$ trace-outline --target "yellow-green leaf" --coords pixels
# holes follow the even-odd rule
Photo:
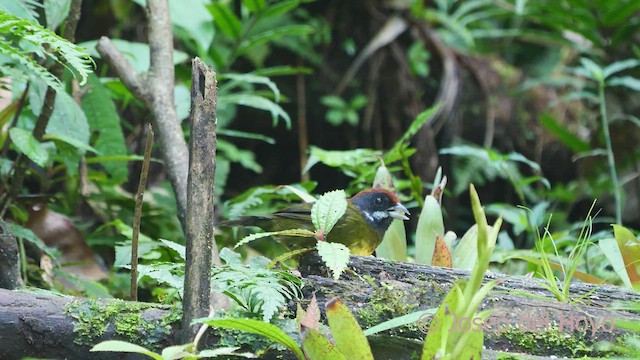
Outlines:
[[[437,237],[444,238],[444,225],[441,207],[435,197],[427,195],[425,199],[423,208],[418,221],[416,233],[416,242],[415,246],[416,252],[416,262],[418,263],[430,265],[432,260]]]
[[[317,330],[309,328],[304,328],[302,336],[303,340],[302,341],[303,348],[309,359],[316,360],[324,359],[329,360],[346,360],[347,358],[338,350],[336,346],[320,333]]]
[[[369,359],[373,360],[373,355],[367,339],[357,321],[348,308],[338,298],[334,298],[326,304],[327,319],[335,342],[337,347],[343,355],[349,359]]]

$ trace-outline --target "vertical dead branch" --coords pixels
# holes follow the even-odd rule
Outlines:
[[[216,144],[216,125],[217,85],[214,71],[203,63],[199,58],[194,58],[192,64],[190,152],[188,186],[187,184],[188,204],[186,222],[186,262],[183,307],[182,340],[185,344],[196,335],[197,328],[189,325],[193,319],[206,316],[209,312],[211,267],[213,262],[220,263],[214,237],[214,183]]]
[[[148,127],[144,157],[135,202],[131,255],[131,286],[130,293],[132,301],[137,301],[137,279],[138,273],[137,269],[138,265],[138,241],[142,212],[144,194],[146,186],[149,167],[153,142],[153,129],[150,123]]]

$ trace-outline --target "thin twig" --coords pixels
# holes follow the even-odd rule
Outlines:
[[[139,236],[142,212],[144,194],[146,186],[150,161],[153,142],[153,129],[151,124],[148,124],[147,136],[144,156],[138,188],[135,201],[135,205],[132,240],[131,255],[131,298],[133,301],[137,301],[137,279],[138,273],[137,269],[138,263],[138,240]]]
[[[301,171],[305,169],[307,162],[307,150],[309,142],[308,139],[307,125],[306,108],[306,90],[304,74],[298,74],[296,80],[297,106],[298,139],[301,180],[303,182],[311,180],[308,172],[304,173]],[[297,64],[298,68],[303,66],[303,62],[302,58],[298,58]]]

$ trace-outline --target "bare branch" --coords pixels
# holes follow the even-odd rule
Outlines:
[[[101,38],[97,48],[104,60],[110,64],[127,88],[149,108],[153,116],[152,120],[161,150],[165,166],[176,197],[179,219],[186,234],[188,160],[189,155],[187,146],[175,108],[173,95],[174,87],[173,40],[168,3],[168,0],[148,0],[147,5],[148,27],[150,55],[150,68],[146,79],[137,74],[128,62],[115,46],[105,37]]]
[[[104,61],[111,65],[116,74],[133,95],[139,99],[148,107],[152,106],[151,96],[150,95],[144,81],[136,73],[134,69],[124,56],[114,45],[109,38],[102,36],[97,44],[96,48]]]
[[[178,214],[183,228],[186,232],[187,193],[188,163],[189,154],[187,146],[174,105],[174,77],[172,25],[170,20],[168,0],[147,0],[148,20],[148,32],[150,52],[150,67],[147,82],[152,101],[151,110],[153,114],[154,126],[162,150],[163,158],[177,200]]]

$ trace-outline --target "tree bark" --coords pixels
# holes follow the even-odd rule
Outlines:
[[[600,355],[594,346],[597,342],[610,340],[614,342],[630,333],[607,322],[611,319],[640,320],[640,314],[610,308],[614,302],[640,301],[640,294],[615,286],[576,283],[571,285],[571,298],[578,301],[570,304],[558,302],[539,282],[523,277],[513,277],[489,273],[485,280],[498,280],[499,284],[484,300],[481,309],[494,309],[491,318],[502,321],[502,332],[497,327],[485,332],[485,359],[495,358],[495,350],[537,355],[550,359],[552,355],[572,357]],[[303,289],[306,300],[314,293],[320,305],[337,295],[351,309],[364,330],[385,320],[419,310],[437,307],[456,280],[468,277],[468,271],[381,260],[371,257],[352,257],[349,271],[336,281],[329,277],[319,258],[313,255],[302,257],[300,268],[305,285]],[[15,291],[0,290],[0,359],[13,359],[25,356],[67,358],[87,358],[96,355],[106,359],[130,358],[121,354],[103,353],[88,353],[89,345],[77,345],[73,340],[84,339],[72,331],[78,321],[66,311],[70,302],[76,300],[83,305],[91,300],[66,298]],[[376,359],[410,359],[413,353],[420,354],[426,322],[369,336]],[[148,322],[162,318],[170,312],[167,308],[158,305],[144,304],[143,319]],[[156,345],[161,347],[176,343],[174,335],[179,333],[178,321],[174,321],[172,331],[156,336]],[[91,344],[123,335],[116,334],[114,325],[111,321],[104,335],[91,340]],[[506,324],[527,326],[537,319],[538,328],[531,331],[512,329],[507,331]],[[283,317],[291,319],[295,316],[295,303],[292,302]],[[268,357],[282,356],[289,358],[289,353],[272,353]],[[594,330],[588,319],[592,319],[599,327]],[[584,334],[576,329],[576,324],[581,328],[586,327]],[[101,304],[113,303],[113,300],[100,300]],[[555,322],[555,330],[545,328]]]
[[[167,0],[147,0],[148,33],[150,53],[150,66],[148,76],[137,75],[133,68],[119,51],[107,37],[101,37],[96,48],[104,60],[111,65],[118,76],[129,90],[149,108],[153,116],[153,126],[162,151],[162,156],[176,199],[178,215],[183,230],[186,234],[187,190],[187,184],[189,160],[189,152],[174,105],[174,84],[173,43],[172,28]]]
[[[186,260],[183,307],[183,331],[182,339],[185,344],[196,335],[197,326],[190,326],[191,320],[208,316],[210,305],[210,284],[212,259],[216,259],[219,266],[220,262],[214,237],[214,210],[215,186],[214,177],[216,165],[215,161],[217,120],[216,116],[217,94],[217,85],[214,71],[203,63],[199,58],[195,58],[192,63],[191,110],[190,116],[191,126],[188,189],[188,205],[186,223]]]

